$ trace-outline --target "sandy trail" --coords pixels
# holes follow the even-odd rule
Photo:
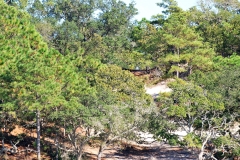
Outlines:
[[[115,147],[108,147],[103,153],[102,160],[196,160],[198,155],[196,152],[185,149],[175,146],[171,146],[167,144],[158,142],[154,142],[154,143],[146,145],[147,144],[142,145],[142,144],[129,147],[123,150],[119,148]],[[92,156],[92,160],[96,158],[97,151],[96,153],[92,152],[91,154]]]

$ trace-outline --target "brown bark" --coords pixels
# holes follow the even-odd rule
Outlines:
[[[37,129],[37,159],[40,160],[41,160],[40,144],[40,112],[38,109],[36,112]]]

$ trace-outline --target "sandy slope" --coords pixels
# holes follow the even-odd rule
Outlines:
[[[170,92],[172,91],[171,88],[168,87],[167,84],[172,81],[173,81],[173,79],[169,79],[164,81],[158,83],[158,84],[151,86],[145,86],[146,93],[152,95],[154,97],[158,95],[160,93],[166,92]]]

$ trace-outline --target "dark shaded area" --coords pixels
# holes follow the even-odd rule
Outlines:
[[[158,76],[158,77],[161,76],[161,72],[159,68],[160,67],[152,67],[154,68],[145,67],[147,68],[142,70],[138,69],[132,69],[122,68],[122,70],[126,70],[132,73],[136,76],[149,75],[147,74]]]
[[[16,136],[9,134],[4,134],[1,138],[2,141],[4,138],[4,145],[7,149],[11,149],[13,147],[11,144],[11,142],[16,145],[17,149],[17,153],[12,153],[9,151],[6,152],[0,156],[0,159],[13,159],[11,158],[20,159],[34,159],[33,156],[36,155],[36,148],[35,144],[36,142],[36,138],[29,136],[28,137],[27,135],[23,133]],[[55,157],[56,155],[56,150],[51,143],[47,141],[41,140],[41,152],[47,153],[42,155],[42,156],[46,158],[43,159],[50,159]],[[0,143],[0,149],[2,149],[2,143]]]
[[[103,158],[110,159],[112,158],[117,159],[123,159],[142,160],[147,160],[151,159],[156,160],[156,159],[165,160],[178,160],[182,159],[187,160],[196,160],[198,156],[198,152],[194,151],[190,151],[186,149],[176,147],[160,146],[155,146],[151,147],[145,147],[141,149],[140,148],[130,147],[126,147],[126,148],[122,150],[118,150],[115,154],[105,154],[105,157]]]

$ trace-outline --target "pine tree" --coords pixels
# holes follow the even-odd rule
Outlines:
[[[1,25],[0,32],[1,38],[0,42],[1,60],[1,71],[0,75],[1,79],[1,86],[4,90],[1,92],[3,110],[15,112],[17,116],[22,116],[17,111],[33,112],[36,111],[38,125],[37,128],[37,145],[38,159],[41,159],[40,150],[40,130],[39,117],[42,110],[47,110],[56,105],[61,97],[59,97],[59,92],[62,84],[56,81],[56,77],[57,67],[53,64],[56,63],[57,57],[54,52],[49,51],[46,44],[42,41],[41,37],[30,23],[30,18],[26,13],[19,11],[12,7],[7,6],[5,3],[1,2],[0,8],[1,14],[0,19]]]

